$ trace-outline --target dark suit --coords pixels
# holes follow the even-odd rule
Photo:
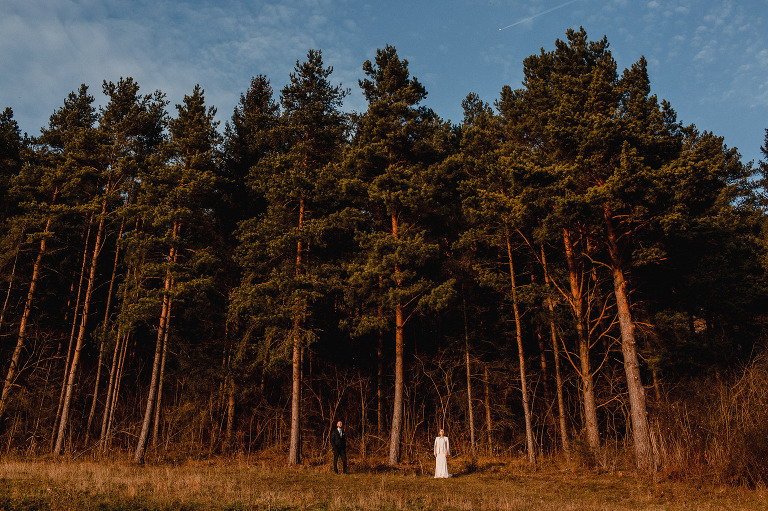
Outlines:
[[[347,472],[346,442],[346,433],[340,433],[338,428],[334,426],[331,432],[330,440],[334,455],[333,466],[334,472],[338,473],[337,463],[339,458],[341,457],[343,473]]]

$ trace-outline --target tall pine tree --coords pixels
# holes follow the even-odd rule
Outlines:
[[[378,50],[374,61],[365,61],[363,68],[366,78],[359,82],[369,107],[359,120],[355,136],[346,160],[353,176],[347,183],[347,190],[357,195],[359,211],[367,218],[366,223],[357,233],[362,255],[352,273],[351,282],[359,287],[378,290],[382,305],[393,319],[395,338],[395,383],[388,460],[391,465],[399,463],[403,424],[405,326],[409,318],[419,307],[438,306],[452,294],[452,281],[438,282],[426,269],[439,256],[439,246],[422,223],[430,210],[433,190],[428,168],[434,159],[433,136],[440,126],[437,118],[431,110],[419,106],[427,93],[421,83],[409,73],[407,60],[401,60],[393,46]]]

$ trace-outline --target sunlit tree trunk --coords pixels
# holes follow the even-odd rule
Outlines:
[[[57,406],[57,411],[51,433],[50,444],[51,451],[53,452],[58,435],[58,426],[59,426],[65,398],[69,372],[77,331],[83,284],[87,267],[90,239],[90,235],[92,228],[93,213],[91,213],[88,222],[87,232],[86,232],[82,257],[81,270],[78,281],[76,297],[69,340],[68,342],[59,398]]]
[[[513,310],[516,327],[516,336],[518,348],[522,400],[525,418],[528,459],[531,464],[535,464],[536,458],[535,445],[527,384],[525,360],[522,335],[522,321],[520,316],[514,270],[509,227],[505,225],[505,237],[510,277],[513,305]]]
[[[157,398],[159,383],[163,343],[168,326],[172,285],[173,280],[170,267],[166,272],[162,302],[157,334],[151,381],[142,426],[134,456],[134,463],[143,464],[145,459],[146,447],[149,439],[150,427],[154,412],[155,403]],[[172,238],[172,244],[168,258],[169,262],[175,260],[176,250],[175,244],[180,228],[180,222],[177,218],[174,222]]]
[[[613,226],[610,209],[606,204],[604,213],[606,225],[608,246],[610,255],[622,343],[622,351],[628,387],[633,438],[637,468],[647,473],[656,469],[650,437],[647,413],[645,393],[641,378],[635,339],[635,324],[632,318],[622,260]]]
[[[539,349],[539,362],[541,370],[541,381],[544,391],[544,406],[548,409],[545,413],[545,430],[548,435],[550,429],[554,432],[553,435],[557,436],[556,430],[557,426],[556,420],[554,414],[550,413],[553,403],[552,391],[550,383],[549,366],[547,359],[544,335],[542,332],[542,327],[537,321],[535,327],[537,342]],[[535,276],[534,271],[531,271],[531,283],[535,285]]]
[[[109,375],[109,381],[102,422],[99,440],[99,448],[102,453],[106,451],[107,445],[107,433],[111,425],[111,415],[114,408],[113,404],[117,395],[118,377],[124,352],[124,348],[127,343],[127,335],[122,325],[118,324],[115,345]],[[125,275],[121,305],[121,314],[124,312],[128,304],[128,292],[129,286],[130,270]],[[133,274],[134,281],[136,278],[137,271],[134,267]]]
[[[74,387],[80,356],[85,339],[86,329],[92,294],[95,283],[99,254],[102,247],[102,241],[104,230],[107,201],[105,200],[102,204],[101,216],[97,230],[87,285],[84,298],[79,331],[70,369],[67,382],[67,389],[61,415],[56,443],[53,454],[60,455],[63,446]]]
[[[400,457],[401,439],[403,423],[403,412],[404,368],[403,364],[404,350],[404,322],[403,307],[399,298],[394,308],[395,316],[395,382],[393,412],[392,418],[388,461],[389,465],[396,465],[399,461]],[[399,239],[397,216],[393,214],[391,218],[392,224],[392,234],[395,240]],[[398,287],[403,284],[399,266],[396,262],[394,271],[396,283]]]
[[[301,305],[297,297],[294,314],[293,323],[292,379],[291,414],[291,425],[288,464],[293,465],[301,463],[300,421],[301,409],[301,350],[302,346],[300,330],[301,326]],[[296,276],[299,277],[302,273],[303,243],[301,237],[297,243],[296,266]],[[304,225],[305,203],[302,197],[299,204],[298,232],[300,237]]]
[[[165,371],[168,348],[168,342],[170,327],[170,320],[173,300],[169,299],[165,332],[163,340],[161,361],[157,395],[157,400],[155,406],[153,425],[153,429],[151,445],[155,448],[158,444],[163,392]],[[173,281],[170,286],[173,288]]]
[[[149,434],[150,427],[154,413],[155,403],[157,399],[162,353],[162,347],[166,329],[168,328],[168,314],[170,298],[169,294],[171,290],[171,282],[170,275],[166,275],[164,289],[165,293],[163,298],[155,349],[152,374],[147,402],[138,443],[134,455],[134,462],[139,465],[144,463]]]
[[[571,293],[570,302],[575,318],[579,351],[580,367],[579,374],[581,379],[584,408],[584,418],[588,444],[594,456],[600,452],[600,441],[598,429],[596,400],[595,399],[593,375],[591,369],[589,340],[586,332],[583,308],[583,298],[574,252],[573,243],[568,230],[564,228],[563,233],[565,252],[569,273],[569,280]]]
[[[100,334],[99,351],[97,363],[97,369],[93,393],[93,397],[86,428],[85,445],[89,444],[92,423],[95,415],[100,385],[100,380],[102,369],[105,343],[107,335],[107,328],[110,312],[112,295],[119,261],[119,243],[122,236],[124,221],[123,219],[117,238],[112,272],[106,302],[104,319]]]
[[[163,393],[165,371],[168,349],[168,344],[170,328],[170,323],[172,308],[172,299],[169,298],[166,316],[167,315],[165,332],[163,338],[162,353],[158,386],[157,395],[154,413],[153,430],[151,446],[155,447],[158,443]],[[178,256],[178,251],[174,251],[171,261],[176,264]],[[175,283],[172,279],[171,284],[171,289],[173,289]]]

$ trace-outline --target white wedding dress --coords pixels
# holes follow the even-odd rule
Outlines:
[[[435,440],[434,448],[434,452],[436,459],[435,478],[447,478],[452,476],[448,473],[447,462],[447,457],[450,453],[449,441],[447,437],[443,436],[443,437],[438,436]]]

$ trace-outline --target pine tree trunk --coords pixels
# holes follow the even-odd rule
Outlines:
[[[115,387],[119,357],[122,350],[123,337],[122,332],[118,329],[110,370],[107,394],[105,402],[99,439],[99,451],[103,453],[106,451],[106,434],[113,397],[115,393]]]
[[[518,348],[522,400],[525,418],[528,459],[530,464],[536,464],[536,456],[531,414],[527,384],[525,360],[522,335],[522,327],[519,309],[512,254],[510,235],[508,226],[505,226],[505,237],[509,268],[513,303],[513,310],[516,327],[516,336]]]
[[[403,421],[404,368],[403,363],[404,350],[403,321],[403,314],[402,305],[398,302],[395,307],[395,379],[394,400],[390,439],[388,463],[395,466],[399,461],[400,457],[400,449]]]
[[[300,334],[301,322],[301,305],[297,296],[295,307],[293,322],[292,380],[290,444],[289,448],[288,465],[301,464],[300,426],[301,404],[301,338]],[[298,228],[300,238],[297,243],[296,264],[296,276],[298,277],[302,274],[303,252],[303,245],[301,237],[304,223],[305,206],[304,199],[300,198]]]
[[[554,415],[548,411],[552,409],[553,401],[549,373],[549,368],[546,355],[546,348],[542,331],[541,325],[537,322],[535,326],[538,348],[539,346],[539,359],[541,371],[541,379],[544,392],[544,404],[547,409],[545,413],[545,431],[556,431],[557,425]],[[535,286],[535,273],[531,269],[531,284]],[[553,436],[557,436],[556,432]]]
[[[384,430],[384,341],[384,332],[381,326],[378,330],[377,347],[377,385],[376,389],[377,395],[377,437],[381,440]],[[381,325],[384,321],[384,309],[383,304],[379,303],[377,310],[377,315]],[[380,291],[383,287],[382,278],[380,275],[379,280],[379,285]]]
[[[156,447],[158,442],[163,393],[165,369],[168,350],[168,343],[170,327],[170,322],[172,307],[172,299],[169,298],[167,310],[166,314],[167,316],[165,332],[163,338],[162,353],[158,386],[157,395],[155,406],[151,446]],[[174,251],[172,262],[177,263],[178,252]],[[173,279],[171,282],[171,288],[175,287]]]
[[[390,435],[389,455],[388,460],[389,465],[396,465],[400,459],[401,440],[403,423],[404,359],[404,319],[402,302],[398,299],[395,308],[395,380],[393,411]],[[399,240],[397,217],[393,214],[391,218],[392,224],[392,234],[395,240]],[[399,288],[403,284],[399,266],[396,262],[394,270],[396,283]]]
[[[292,390],[291,413],[291,419],[290,442],[288,464],[295,465],[301,463],[301,457],[299,437],[300,423],[300,392],[301,378],[300,361],[301,355],[300,338],[296,332],[293,341],[292,364]],[[298,328],[298,318],[294,318],[294,328]]]
[[[651,362],[649,366],[652,382],[651,380],[654,395],[654,399],[657,405],[661,405],[663,401],[663,398],[658,364]],[[653,340],[654,344],[660,345],[661,341],[659,338],[658,333],[655,326],[651,324],[650,333]]]
[[[466,304],[466,297],[462,295],[463,303],[463,312],[465,341],[465,356],[466,374],[467,394],[468,414],[470,434],[470,442],[471,452],[474,457],[476,449],[475,438],[475,431],[472,396],[471,371],[469,347],[469,341],[468,324]]]
[[[100,434],[99,439],[99,450],[104,453],[107,447],[107,432],[111,423],[110,419],[113,408],[113,403],[116,397],[116,390],[121,357],[123,352],[123,347],[127,342],[127,334],[123,333],[123,328],[118,324],[116,339],[109,376],[109,381]],[[121,306],[121,315],[127,306],[130,271],[127,271],[124,279],[123,292]]]
[[[87,267],[89,249],[90,235],[92,229],[93,213],[91,213],[88,222],[83,251],[81,267],[77,288],[75,306],[73,312],[72,324],[67,349],[64,370],[61,382],[61,386],[56,415],[52,429],[50,441],[50,446],[53,452],[58,434],[58,429],[66,393],[66,390],[75,341],[75,334],[77,330],[83,284]]]
[[[158,329],[158,334],[156,340],[155,353],[153,363],[153,369],[150,384],[149,392],[140,434],[134,456],[134,463],[143,465],[145,458],[146,447],[148,442],[150,426],[154,412],[154,408],[159,384],[159,380],[162,352],[162,347],[166,329],[168,328],[168,308],[170,300],[169,294],[171,290],[171,281],[170,272],[166,275],[164,289],[165,293],[163,297]]]
[[[542,412],[544,416],[543,434],[549,438],[558,437],[557,428],[557,422],[554,415],[551,411],[554,406],[549,374],[549,366],[547,362],[545,341],[541,325],[536,324],[535,328],[536,332],[537,342],[539,349],[539,360],[541,371],[541,382],[544,392],[544,403],[545,410]]]
[[[169,299],[166,326],[165,332],[163,340],[159,380],[154,414],[152,440],[151,444],[154,448],[158,445],[160,422],[161,415],[164,380],[165,369],[168,350],[169,327],[172,307],[172,299]],[[173,281],[171,285],[173,288]]]
[[[363,460],[366,458],[366,454],[367,416],[367,410],[365,394],[365,388],[363,384],[363,379],[361,371],[358,371],[361,411],[360,455]]]
[[[573,244],[568,230],[564,228],[563,233],[566,259],[569,270],[569,278],[571,293],[570,301],[575,318],[578,343],[579,343],[580,373],[584,406],[585,426],[588,444],[594,456],[597,456],[600,450],[600,440],[598,428],[596,400],[595,400],[593,375],[591,370],[589,341],[585,329],[585,320],[583,310],[583,298],[579,283],[579,276],[575,260]]]
[[[302,345],[301,347],[299,360],[300,364],[299,366],[300,370],[299,379],[300,384],[299,393],[299,406],[300,410],[303,410],[303,383],[305,379],[304,376],[304,369],[306,365],[305,359],[306,351],[306,347]],[[300,448],[300,456],[303,456],[303,451],[301,448],[303,440],[302,416],[300,412],[299,417],[299,440],[298,444]]]
[[[59,425],[57,438],[54,452],[55,456],[60,454],[63,446],[74,387],[80,355],[84,344],[88,317],[91,301],[92,293],[95,283],[99,255],[102,245],[102,241],[104,229],[107,202],[105,200],[102,205],[101,215],[95,241],[85,296],[84,298],[79,330],[76,344],[68,377],[66,394],[62,409],[61,419]]]
[[[164,290],[158,328],[150,387],[141,430],[134,456],[134,463],[143,464],[145,460],[146,447],[148,442],[151,422],[154,412],[154,408],[159,386],[161,360],[163,343],[169,320],[170,300],[173,279],[169,268],[166,273],[164,284]],[[175,219],[172,237],[172,246],[169,253],[168,262],[174,261],[176,254],[175,242],[180,228],[180,221]]]
[[[101,330],[97,363],[97,371],[94,386],[93,397],[86,428],[85,445],[89,444],[92,423],[95,415],[98,398],[104,353],[104,349],[111,304],[111,302],[119,259],[119,242],[122,236],[124,222],[124,218],[117,237],[113,269],[110,280],[103,324]]]
[[[604,212],[614,285],[614,292],[616,299],[622,343],[622,351],[628,387],[633,438],[637,468],[643,472],[651,472],[656,469],[650,437],[650,431],[648,422],[645,393],[641,378],[635,339],[635,324],[632,318],[622,260],[612,222],[610,209],[606,204]]]
[[[491,413],[490,402],[490,390],[489,375],[487,366],[485,363],[483,367],[484,401],[486,418],[487,433],[488,451],[489,455],[493,455],[493,442]]]
[[[659,379],[658,373],[658,369],[655,365],[651,367],[652,383],[654,391],[654,397],[656,400],[656,402],[659,406],[662,402],[662,396]]]
[[[558,404],[558,419],[560,436],[563,452],[567,461],[570,461],[570,444],[567,430],[566,417],[563,392],[563,384],[560,365],[559,345],[556,328],[554,313],[554,306],[551,294],[548,293],[546,301],[549,314],[550,333],[553,350],[555,373],[557,402]],[[545,251],[542,244],[541,251],[542,264],[544,271],[545,284],[548,290],[550,283]]]
[[[234,376],[230,374],[227,380],[227,423],[225,433],[224,451],[228,452],[232,450],[234,435],[234,431],[236,412],[236,398]]]
[[[123,335],[123,339],[116,374],[114,388],[111,401],[109,406],[108,415],[104,437],[102,444],[102,451],[106,452],[110,446],[112,431],[112,427],[114,423],[115,411],[121,383],[125,361],[127,354],[129,343],[131,340],[131,334],[129,333]]]
[[[11,358],[11,363],[5,377],[2,393],[0,396],[0,420],[2,419],[7,407],[11,389],[13,385],[19,365],[26,335],[29,318],[34,301],[37,284],[39,279],[42,260],[46,250],[47,235],[50,231],[52,220],[50,216],[47,221],[36,259],[34,264],[28,292],[20,323],[18,336],[16,345]],[[56,193],[53,194],[55,199]]]

